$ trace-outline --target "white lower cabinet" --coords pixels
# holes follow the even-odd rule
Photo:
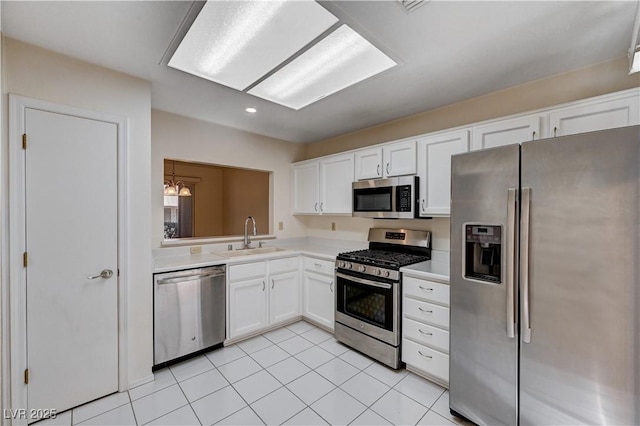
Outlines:
[[[447,387],[449,382],[449,283],[441,283],[428,280],[404,276],[403,283],[402,348],[401,347],[402,361],[407,364],[407,368],[435,382]]]
[[[334,329],[335,305],[335,287],[334,266],[333,262],[307,257],[303,258],[303,316],[313,321],[330,329]]]
[[[230,284],[229,289],[229,298],[230,304],[229,315],[230,325],[229,323],[230,338],[246,334],[265,328],[268,324],[268,320],[266,282],[264,278],[260,278]]]
[[[229,289],[229,338],[231,339],[259,331],[270,325],[282,322],[300,315],[299,268],[299,260],[298,256],[287,258],[255,262],[237,265],[230,265],[228,269]]]
[[[278,323],[300,315],[300,309],[299,274],[297,270],[293,272],[283,273],[270,276],[269,303],[269,320],[270,324]]]

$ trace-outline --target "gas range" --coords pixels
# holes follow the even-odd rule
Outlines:
[[[399,279],[399,268],[431,259],[429,254],[417,254],[401,253],[385,250],[366,249],[362,250],[342,253],[338,255],[336,263],[337,268],[369,275],[395,280]]]
[[[400,352],[401,296],[401,277],[400,268],[409,265],[430,259],[431,250],[430,245],[431,236],[429,231],[420,231],[399,229],[370,228],[369,233],[369,249],[342,253],[337,256],[336,265],[336,290],[335,337],[340,341],[394,368],[399,368],[401,364]]]

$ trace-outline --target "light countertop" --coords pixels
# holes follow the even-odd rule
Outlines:
[[[284,257],[301,254],[334,262],[338,253],[366,248],[369,243],[361,242],[315,238],[290,238],[292,239],[268,240],[264,247],[279,247],[287,250],[272,253],[228,258],[214,253],[225,251],[224,245],[202,247],[203,253],[190,255],[188,246],[179,251],[175,249],[168,250],[160,249],[154,251],[154,266],[153,273],[158,273],[209,266],[224,264],[236,264]],[[170,254],[161,255],[163,251]]]
[[[447,283],[449,283],[450,270],[449,259],[449,252],[432,250],[431,256],[432,256],[431,260],[415,264],[401,268],[402,275],[422,279],[427,279]]]

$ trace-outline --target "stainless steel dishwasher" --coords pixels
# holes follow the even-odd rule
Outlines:
[[[164,365],[169,362],[217,345],[221,346],[225,338],[225,285],[225,265],[165,273],[154,274],[154,366]]]

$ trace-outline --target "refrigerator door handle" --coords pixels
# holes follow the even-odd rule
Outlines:
[[[515,249],[516,219],[516,201],[517,189],[513,188],[508,188],[507,213],[507,221],[506,232],[507,236],[506,243],[506,294],[507,331],[507,337],[511,338],[515,338],[515,293],[514,289],[515,273]]]
[[[520,238],[520,254],[521,258],[520,267],[520,279],[522,295],[522,309],[521,311],[522,319],[521,323],[522,325],[523,343],[531,343],[530,307],[529,288],[529,238],[530,216],[530,198],[531,188],[527,187],[523,187],[521,197],[521,215]]]

